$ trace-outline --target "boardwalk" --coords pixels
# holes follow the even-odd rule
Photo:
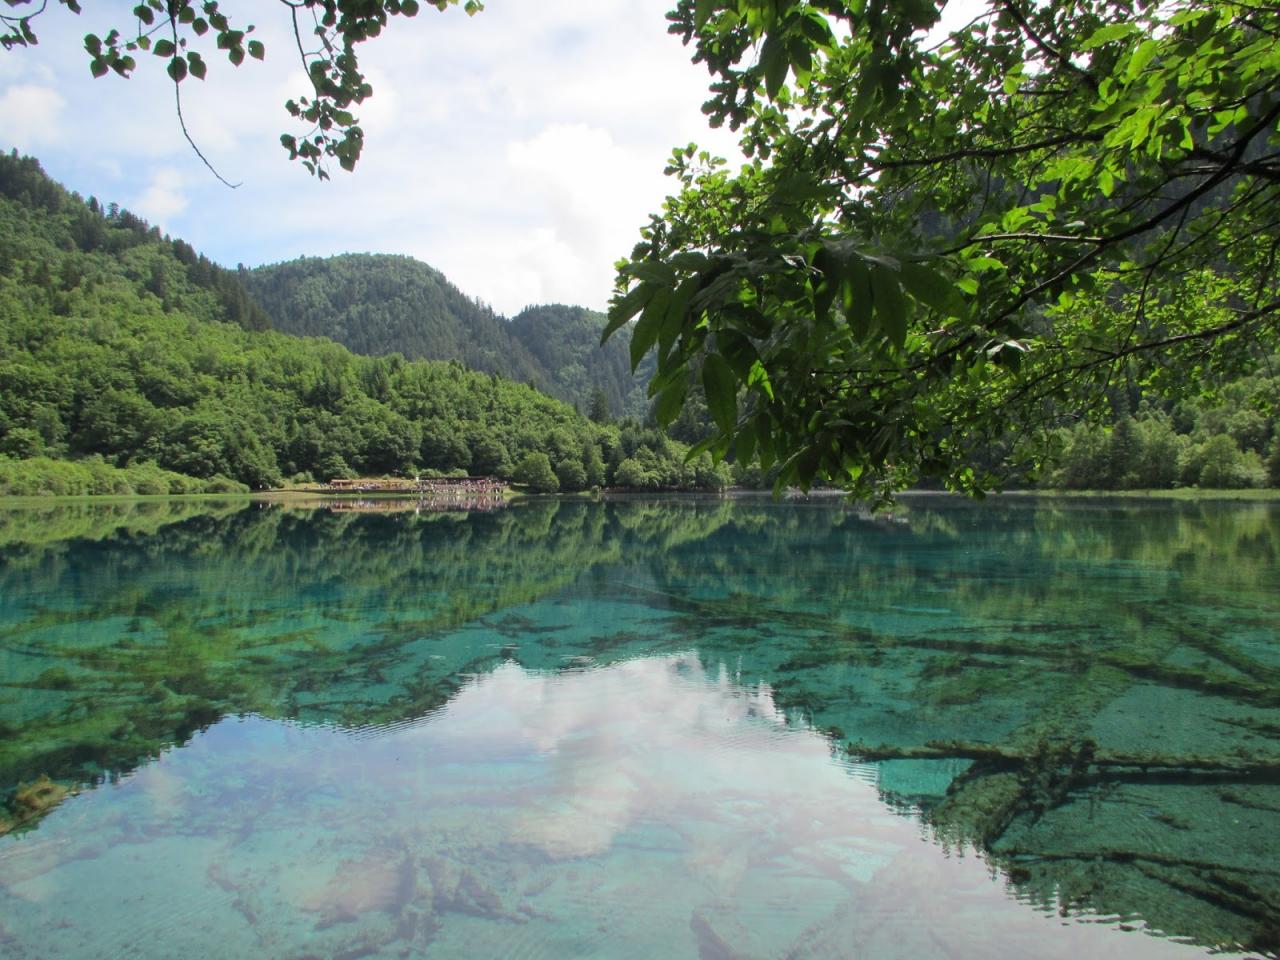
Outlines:
[[[370,493],[423,494],[435,497],[453,497],[462,499],[480,496],[503,496],[507,489],[507,484],[499,478],[485,477],[438,478],[362,478],[350,479],[336,478],[313,489],[322,493]]]
[[[344,498],[331,500],[329,509],[337,511],[386,512],[411,509],[417,512],[434,512],[446,510],[475,511],[490,511],[506,506],[508,487],[505,481],[492,477],[432,478],[367,478],[347,479],[337,478],[307,490],[321,495],[350,494],[380,494],[413,499],[409,500],[380,500]]]

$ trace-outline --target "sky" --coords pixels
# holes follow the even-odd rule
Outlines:
[[[233,191],[217,182],[182,138],[162,60],[152,57],[128,80],[90,77],[82,37],[131,23],[131,3],[97,0],[78,17],[55,4],[35,22],[39,46],[0,52],[0,147],[36,156],[50,176],[82,195],[118,203],[225,266],[255,265],[346,252],[405,253],[435,266],[464,291],[510,316],[529,304],[559,302],[604,309],[611,292],[614,262],[631,251],[643,226],[677,184],[661,173],[673,147],[693,141],[734,157],[733,135],[708,129],[699,107],[707,97],[708,76],[666,27],[667,0],[491,0],[477,17],[428,7],[361,46],[360,58],[375,93],[357,112],[366,135],[363,158],[350,175],[332,164],[331,181],[316,181],[278,145],[281,132],[299,133],[282,104],[306,91],[282,5],[231,1],[221,6],[236,22],[254,22],[267,59],[234,68],[209,45],[207,80],[183,83],[183,114],[196,143],[224,177],[241,185]]]

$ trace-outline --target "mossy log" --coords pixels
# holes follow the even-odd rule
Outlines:
[[[998,863],[1023,867],[1035,864],[1106,864],[1113,867],[1129,867],[1149,878],[1220,909],[1262,924],[1252,948],[1272,952],[1280,942],[1280,937],[1271,925],[1280,913],[1280,901],[1275,894],[1275,878],[1280,877],[1280,867],[1225,866],[1221,863],[1147,850],[1135,850],[1104,846],[1077,852],[1031,849],[1014,846],[1002,848],[996,856]]]

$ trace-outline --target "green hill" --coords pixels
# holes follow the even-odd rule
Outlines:
[[[454,286],[439,271],[410,257],[391,255],[348,254],[326,258],[303,258],[240,273],[244,286],[271,317],[273,328],[296,335],[328,337],[357,353],[372,356],[399,353],[410,359],[457,360],[469,368],[494,373],[529,384],[586,412],[597,390],[602,391],[608,410],[615,416],[643,416],[647,408],[646,378],[631,377],[626,337],[615,337],[602,348],[603,315],[577,307],[558,305],[529,307],[510,322]]]
[[[410,359],[456,360],[474,370],[495,373],[545,389],[550,385],[541,366],[513,335],[509,324],[486,306],[466,296],[433,268],[408,256],[348,254],[326,258],[305,257],[240,273],[244,286],[271,316],[274,329],[298,336],[325,336],[360,354],[374,356],[399,353]]]
[[[578,404],[585,411],[591,411],[591,402],[599,390],[610,416],[643,419],[648,409],[647,385],[655,367],[652,355],[643,361],[636,374],[631,374],[628,338],[616,335],[602,346],[599,341],[607,319],[604,314],[580,307],[554,304],[528,307],[510,321],[512,332],[538,364],[546,371],[554,386],[553,392]]]

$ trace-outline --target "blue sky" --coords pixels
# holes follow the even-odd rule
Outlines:
[[[83,34],[129,23],[132,3],[98,1],[78,17],[54,6],[36,22],[40,46],[0,53],[0,145],[37,156],[51,176],[83,195],[119,203],[227,266],[348,252],[406,253],[434,265],[462,289],[509,315],[530,303],[569,302],[602,309],[609,297],[614,260],[630,251],[640,227],[674,185],[660,173],[672,147],[695,140],[724,154],[733,148],[730,134],[708,131],[699,108],[707,93],[707,77],[664,24],[669,0],[487,0],[484,12],[470,19],[457,8],[441,14],[429,8],[364,45],[360,56],[376,92],[359,113],[366,135],[364,156],[354,175],[335,169],[329,183],[316,182],[279,147],[278,135],[292,129],[282,103],[305,90],[281,6],[236,0],[222,5],[237,20],[258,13],[255,34],[267,43],[267,60],[233,68],[210,48],[208,80],[183,83],[184,112],[195,140],[222,174],[242,187],[228,191],[208,173],[181,137],[160,60],[143,64],[132,79],[91,79],[82,47]]]

